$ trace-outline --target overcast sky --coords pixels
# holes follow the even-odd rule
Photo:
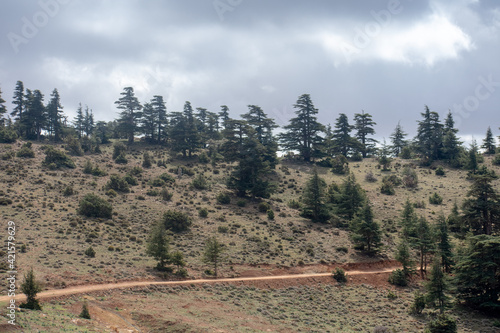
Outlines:
[[[28,89],[40,89],[48,99],[53,88],[59,89],[65,113],[72,119],[79,102],[92,108],[98,120],[111,120],[117,117],[116,101],[125,86],[132,86],[141,102],[147,102],[155,95],[164,95],[169,111],[181,110],[185,101],[218,113],[222,104],[228,105],[234,118],[246,112],[248,103],[259,105],[282,126],[294,115],[293,105],[301,94],[308,93],[319,110],[319,121],[333,124],[339,113],[346,113],[351,121],[354,114],[363,111],[373,114],[378,138],[388,137],[398,122],[413,136],[425,104],[444,117],[451,109],[462,136],[473,135],[481,141],[489,125],[499,136],[500,115],[500,2],[493,0],[458,0],[344,1],[322,0],[310,1],[286,0],[175,0],[157,1],[109,0],[42,0],[38,1],[2,0],[0,4],[0,86],[10,112],[14,85],[20,79]]]

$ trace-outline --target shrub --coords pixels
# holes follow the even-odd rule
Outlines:
[[[208,212],[207,208],[201,208],[198,212],[199,217],[204,218],[208,217]]]
[[[92,174],[93,170],[93,166],[90,160],[86,160],[85,164],[83,168],[83,173],[88,174]]]
[[[403,270],[401,269],[395,269],[390,275],[388,281],[390,283],[397,286],[407,286],[408,283],[407,278]]]
[[[363,157],[361,153],[359,152],[357,152],[353,154],[350,159],[355,162],[359,162],[363,160]]]
[[[432,204],[437,205],[441,205],[443,201],[443,199],[440,195],[435,192],[432,196],[429,197],[429,203]]]
[[[321,167],[331,168],[333,165],[333,159],[330,157],[326,157],[326,158],[320,161],[316,162],[316,166],[317,165]]]
[[[414,295],[414,300],[411,306],[410,310],[410,314],[418,315],[422,313],[422,312],[425,308],[426,304],[425,295],[421,293],[417,290]]]
[[[12,128],[8,127],[0,127],[0,143],[14,143],[17,139],[17,135],[15,131]]]
[[[402,159],[411,159],[413,154],[411,148],[407,146],[406,146],[402,148],[399,157]]]
[[[79,315],[80,318],[87,319],[91,319],[91,317],[88,308],[88,306],[86,300],[83,304],[81,313]]]
[[[110,179],[106,185],[107,190],[108,189],[112,189],[118,192],[128,193],[130,191],[129,189],[129,185],[123,177],[122,179],[119,175],[114,174],[110,176]]]
[[[2,197],[4,198],[0,198],[0,205],[5,206],[12,204],[12,200],[9,198],[8,198]]]
[[[435,319],[429,322],[425,331],[425,333],[455,333],[457,332],[457,328],[456,321],[453,319],[449,317],[444,314],[441,314]]]
[[[203,152],[199,155],[198,159],[200,163],[205,164],[209,163],[210,162],[210,158],[208,156],[205,152]]]
[[[115,160],[116,163],[119,164],[126,164],[128,163],[128,159],[126,157],[125,153],[121,153]]]
[[[92,193],[88,193],[79,203],[78,213],[85,216],[90,217],[94,217],[111,218],[112,214],[112,207],[110,203],[96,195]]]
[[[227,226],[218,226],[218,232],[221,233],[227,233],[229,229],[228,228]]]
[[[94,249],[91,246],[85,250],[84,254],[89,257],[92,258],[94,258],[96,253]]]
[[[382,194],[390,195],[394,195],[395,193],[394,185],[390,182],[388,181],[384,181],[381,186],[381,188],[380,190]]]
[[[63,191],[63,196],[70,196],[74,194],[74,190],[72,186],[70,185],[71,186],[67,186]]]
[[[166,185],[165,181],[159,178],[157,178],[152,180],[149,182],[149,186],[150,185],[154,187],[162,187]]]
[[[124,154],[127,148],[122,142],[115,142],[113,146],[113,154],[112,158],[115,160],[122,154]]]
[[[206,179],[203,175],[204,174],[200,174],[194,178],[192,182],[193,187],[196,189],[200,190],[204,190],[208,188],[208,183]]]
[[[178,211],[169,210],[165,212],[162,218],[162,221],[166,229],[175,232],[180,232],[188,230],[192,223],[191,218],[185,213]]]
[[[11,160],[15,155],[15,153],[11,151],[9,151],[1,155],[1,159],[4,160]]]
[[[494,166],[495,165],[500,165],[500,153],[497,153],[494,158],[492,162]]]
[[[435,175],[439,176],[443,176],[445,175],[445,171],[442,166],[439,166],[435,171]]]
[[[166,183],[175,183],[175,178],[171,175],[167,173],[162,173],[158,178],[162,180]]]
[[[142,174],[143,170],[141,167],[136,166],[132,168],[129,173],[134,176],[138,176],[138,175]]]
[[[114,197],[113,198],[117,196],[117,192],[114,190],[113,189],[109,189],[105,194],[110,197]]]
[[[387,175],[389,176],[385,176],[382,181],[389,182],[393,184],[393,186],[397,186],[401,185],[402,182],[400,178],[396,175]]]
[[[365,180],[368,182],[376,182],[377,180],[377,179],[371,171],[369,171],[365,176]]]
[[[262,213],[264,213],[271,209],[271,207],[269,203],[265,202],[260,202],[262,203],[259,203],[258,207],[258,211]]]
[[[336,269],[333,273],[332,271],[332,276],[336,281],[340,283],[344,283],[347,282],[347,276],[342,268],[336,268]]]
[[[342,155],[337,155],[332,161],[332,167],[331,171],[335,174],[337,174],[341,175],[349,173],[349,169],[348,162],[346,157]]]
[[[129,185],[134,186],[138,185],[138,182],[136,178],[130,174],[128,174],[123,178]]]
[[[415,170],[409,167],[404,167],[402,173],[402,182],[405,187],[412,188],[416,188],[418,184],[418,176]]]
[[[245,207],[246,205],[246,201],[242,199],[241,199],[239,200],[238,200],[236,204],[237,204],[238,207]]]
[[[274,211],[272,209],[268,209],[270,210],[267,210],[267,215],[269,220],[274,220],[275,216]]]
[[[160,193],[160,194],[162,198],[162,200],[166,201],[170,201],[173,195],[173,194],[169,192],[166,188],[163,188]]]
[[[293,209],[300,209],[301,207],[300,202],[294,199],[293,199],[288,202],[288,207],[292,208]]]
[[[16,156],[22,158],[33,158],[35,157],[35,153],[34,152],[31,148],[32,145],[31,142],[28,142],[24,144],[23,145],[19,151],[17,152]]]
[[[79,141],[73,136],[69,136],[65,138],[66,144],[65,148],[69,153],[70,155],[77,156],[83,156],[84,152]]]
[[[391,333],[392,331],[387,328],[388,327],[382,326],[378,326],[374,328],[373,333]]]
[[[231,200],[230,195],[228,193],[222,192],[217,195],[216,199],[219,204],[230,204]]]
[[[58,169],[63,167],[70,168],[75,168],[75,164],[64,152],[57,150],[52,147],[48,147],[45,151],[46,156],[43,163],[42,164],[48,167],[53,164]]]
[[[145,193],[149,196],[158,196],[160,193],[156,190],[154,189],[150,189],[152,190],[149,190]]]
[[[143,157],[142,167],[147,169],[152,167],[152,158],[149,152],[144,152]]]

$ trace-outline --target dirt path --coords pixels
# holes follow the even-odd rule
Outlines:
[[[147,286],[160,285],[158,286],[171,285],[202,284],[207,283],[224,283],[237,282],[254,281],[277,280],[298,279],[331,276],[331,273],[312,273],[308,274],[301,274],[281,275],[269,276],[249,277],[231,278],[209,279],[186,280],[180,281],[135,281],[116,283],[89,285],[71,287],[64,289],[56,289],[44,291],[37,294],[37,298],[41,299],[79,294],[98,291]],[[400,267],[392,267],[388,268],[358,271],[360,270],[346,271],[347,275],[368,275],[391,272]],[[16,300],[25,301],[25,295],[21,294],[17,294],[15,298]],[[8,302],[11,298],[7,296],[0,296],[0,302]]]

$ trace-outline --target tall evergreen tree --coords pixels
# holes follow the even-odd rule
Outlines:
[[[158,260],[157,268],[160,270],[163,270],[170,260],[169,245],[169,240],[167,232],[164,225],[163,221],[159,220],[153,227],[150,232],[147,244],[146,253],[151,256]]]
[[[220,122],[225,130],[228,120],[230,119],[229,114],[229,109],[226,105],[222,105],[221,107],[221,111],[218,113],[220,120]]]
[[[131,87],[125,87],[122,93],[119,94],[123,96],[116,101],[117,108],[121,110],[119,120],[121,129],[126,134],[128,139],[128,143],[131,144],[134,142],[134,134],[138,131],[139,127],[138,121],[142,116],[141,112],[142,107],[134,93],[134,89]]]
[[[36,280],[34,272],[32,268],[24,276],[24,280],[21,286],[21,290],[26,296],[26,303],[23,303],[19,306],[22,308],[26,308],[34,310],[42,310],[38,300],[36,298],[37,293],[39,293],[42,289],[40,285]]]
[[[402,233],[403,237],[406,241],[416,236],[416,227],[418,220],[415,210],[413,205],[409,199],[407,199],[404,205],[403,210],[401,214],[401,219]]]
[[[144,103],[142,111],[141,124],[141,129],[145,136],[146,141],[151,143],[156,141],[157,129],[157,119],[154,108],[151,103]]]
[[[217,279],[218,273],[218,269],[220,265],[223,260],[223,254],[226,249],[224,244],[215,237],[211,237],[206,241],[202,259],[205,263],[213,265],[214,269],[214,275]]]
[[[416,140],[416,146],[418,151],[422,156],[422,157],[431,161],[439,159],[441,156],[441,152],[443,136],[443,126],[439,120],[439,114],[436,112],[431,112],[427,106],[425,106],[425,112],[421,114],[424,119],[418,122],[418,128]]]
[[[369,254],[372,254],[378,251],[378,249],[381,245],[381,233],[379,225],[374,221],[371,206],[368,200],[366,200],[358,215],[356,217],[351,223],[352,238],[356,246],[357,247]]]
[[[319,176],[316,168],[313,169],[313,174],[307,182],[302,197],[302,201],[304,205],[302,211],[302,215],[315,221],[320,222],[325,222],[329,219],[330,215],[327,208],[325,206],[325,196],[326,182],[321,178]]]
[[[478,169],[478,148],[477,144],[475,140],[473,140],[470,147],[468,151],[468,158],[467,162],[465,166],[468,170],[471,170],[473,174],[475,174],[477,169]]]
[[[192,153],[194,153],[200,146],[200,135],[198,131],[197,123],[195,118],[193,109],[190,102],[186,100],[184,107],[183,113],[185,129],[184,130],[186,149],[189,157],[192,157]]]
[[[83,136],[84,128],[84,115],[82,105],[83,104],[79,103],[79,107],[77,109],[76,116],[73,122],[74,126],[78,136],[78,138],[81,138]]]
[[[84,132],[87,137],[91,136],[94,130],[95,126],[94,122],[94,118],[92,110],[86,105],[84,118],[83,127]]]
[[[454,283],[456,290],[458,299],[465,302],[466,305],[482,310],[493,311],[497,312],[500,307],[500,284],[499,280],[500,272],[500,237],[488,235],[479,235],[468,238],[468,243],[466,247],[459,256],[454,271]]]
[[[163,97],[159,95],[155,95],[151,101],[151,105],[154,111],[155,120],[156,124],[155,125],[157,134],[156,138],[158,143],[164,142],[167,138],[166,132],[167,133],[166,129],[168,125],[167,116],[167,109]]]
[[[449,112],[445,121],[445,124],[443,132],[442,155],[443,159],[444,159],[453,166],[458,167],[460,166],[459,156],[460,156],[462,141],[461,143],[457,136],[458,130],[454,126],[454,122],[451,111]]]
[[[438,252],[439,257],[441,266],[445,273],[451,273],[451,268],[454,263],[452,249],[452,245],[449,238],[447,221],[445,217],[442,213],[438,218],[437,223],[437,229],[436,234],[438,242],[437,244]]]
[[[63,110],[62,112],[63,107],[61,106],[59,93],[58,93],[57,89],[54,89],[51,95],[51,99],[47,107],[47,130],[50,137],[54,139],[54,141],[58,141],[61,139],[62,131],[62,116]]]
[[[398,121],[398,124],[393,132],[390,137],[392,145],[392,151],[394,155],[394,156],[398,157],[403,147],[407,146],[407,143],[405,139],[407,135],[408,134],[404,132],[402,127]]]
[[[365,200],[365,195],[359,184],[357,184],[354,174],[350,173],[343,183],[340,190],[340,194],[338,198],[337,207],[337,213],[342,216],[343,216],[349,220],[352,220],[355,216],[360,208],[363,204]]]
[[[419,255],[420,261],[420,269],[422,276],[426,270],[427,266],[427,256],[432,252],[434,243],[433,242],[433,236],[428,222],[425,217],[421,216],[418,221],[415,227],[415,236],[410,239],[412,245],[417,251]]]
[[[355,126],[350,125],[346,114],[342,113],[337,117],[333,133],[333,137],[334,149],[336,153],[340,153],[346,157],[348,157],[349,153],[356,149],[360,147],[359,142],[354,138],[350,134],[354,127]]]
[[[25,109],[25,103],[24,86],[22,81],[17,81],[14,92],[12,104],[16,105],[15,106],[12,111],[11,116],[15,118],[13,119],[21,123],[22,123],[23,113]]]
[[[488,174],[477,175],[473,176],[473,182],[467,194],[468,198],[464,200],[462,207],[464,223],[476,234],[482,234],[491,235],[494,229],[499,227],[500,213],[500,199],[498,194],[491,183],[496,177],[487,173]]]
[[[25,104],[27,107],[23,118],[23,122],[22,126],[26,128],[27,134],[27,139],[35,139],[39,141],[41,136],[42,131],[46,125],[46,108],[43,103],[44,96],[38,89],[32,92],[28,89],[27,91]]]
[[[446,294],[449,288],[446,277],[441,269],[441,265],[440,261],[436,259],[432,263],[430,278],[426,285],[427,292],[426,297],[427,304],[438,308],[443,315],[445,309],[448,304],[448,298]]]
[[[361,151],[363,158],[366,158],[368,154],[372,153],[374,151],[375,145],[378,141],[374,139],[367,136],[371,135],[375,135],[375,131],[373,127],[376,123],[372,119],[372,115],[363,111],[360,113],[356,113],[354,116],[355,123],[354,128],[356,131],[356,137],[361,144]]]
[[[483,141],[483,146],[482,144],[481,148],[485,149],[485,154],[489,154],[490,155],[495,154],[496,150],[496,146],[495,139],[493,136],[491,129],[491,127],[488,127],[485,138]]]
[[[208,140],[207,126],[208,112],[206,108],[203,108],[199,107],[195,109],[197,110],[196,117],[196,122],[199,135],[200,139],[201,147],[206,149],[206,145]]]
[[[301,157],[307,162],[322,156],[321,151],[323,147],[323,138],[319,135],[325,130],[324,126],[317,121],[318,109],[315,108],[309,94],[303,94],[298,99],[295,105],[294,105],[296,117],[291,119],[290,120],[288,125],[284,126],[284,133],[279,134],[279,141],[284,150],[291,151],[298,151]]]
[[[207,123],[206,127],[207,137],[208,140],[219,140],[221,137],[220,132],[220,128],[219,119],[217,114],[213,112],[208,112],[207,115]]]
[[[403,272],[406,278],[409,278],[413,273],[414,275],[414,267],[413,269],[414,264],[412,260],[411,259],[411,255],[407,240],[406,239],[402,239],[399,244],[396,252],[395,259],[400,262],[403,268]]]
[[[273,119],[267,117],[267,115],[259,106],[253,105],[249,105],[249,111],[241,116],[246,120],[249,126],[253,128],[255,132],[256,138],[265,148],[264,160],[269,162],[270,167],[274,168],[277,163],[276,153],[278,149],[277,143],[273,135],[272,131],[278,127],[275,123]]]

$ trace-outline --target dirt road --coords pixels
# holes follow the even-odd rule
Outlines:
[[[158,286],[171,285],[201,284],[208,283],[226,283],[252,281],[277,280],[298,279],[330,276],[332,273],[311,273],[309,274],[301,274],[281,275],[269,276],[249,277],[231,278],[209,279],[203,279],[176,281],[134,281],[117,283],[86,285],[71,287],[64,289],[56,289],[44,291],[37,294],[37,298],[41,299],[79,294],[97,291],[147,286],[160,285]],[[357,271],[359,270],[347,271],[345,272],[349,275],[367,275],[391,272],[400,267],[389,267],[380,269]],[[25,301],[25,294],[17,294],[15,298],[16,300]],[[0,303],[4,302],[8,302],[11,298],[7,296],[0,296]]]

